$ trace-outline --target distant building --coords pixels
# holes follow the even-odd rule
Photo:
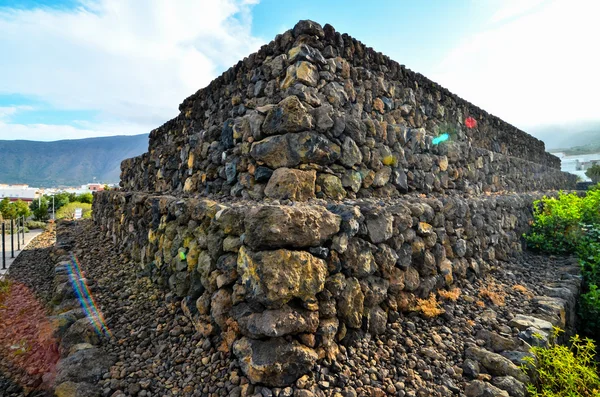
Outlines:
[[[2,184],[0,186],[0,200],[7,198],[14,202],[20,200],[27,202],[31,202],[37,198],[38,190],[37,188],[30,187],[25,184],[10,185]]]
[[[580,170],[584,171],[599,163],[600,163],[600,160],[592,160],[580,162],[578,159],[576,162],[576,170]]]
[[[581,155],[567,156],[561,152],[559,153],[552,153],[558,156],[561,160],[561,171],[568,172],[574,174],[578,176],[584,181],[591,181],[591,179],[585,175],[586,170],[590,168],[593,164],[600,164],[600,153]]]
[[[104,185],[103,184],[93,183],[91,184],[84,185],[83,184],[82,189],[87,189],[92,192],[101,191],[105,190],[104,189]]]

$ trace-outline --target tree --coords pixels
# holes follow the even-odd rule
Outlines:
[[[48,205],[47,203],[44,199],[38,207],[33,211],[34,219],[38,221],[46,221],[49,219],[48,210]]]
[[[15,207],[14,211],[15,209],[16,216],[28,218],[31,214],[31,212],[28,204],[25,202],[21,200],[17,200],[16,202],[11,204]]]
[[[585,175],[592,179],[592,183],[596,183],[600,182],[600,165],[594,164],[594,165],[587,170],[586,169]]]
[[[13,203],[11,203],[9,198],[4,198],[0,203],[0,213],[2,213],[3,218],[6,219],[15,219],[17,214],[16,207]]]
[[[47,198],[42,196],[38,200],[34,200],[30,205],[30,209],[34,214],[37,209],[38,209],[41,204],[41,203],[45,203],[48,209],[49,203]]]
[[[70,194],[66,192],[61,192],[63,193],[58,193],[54,195],[54,202],[55,210],[57,210],[65,205],[70,204],[71,200]]]
[[[82,203],[92,204],[93,198],[93,194],[91,193],[84,193],[80,195],[74,200],[74,201]]]

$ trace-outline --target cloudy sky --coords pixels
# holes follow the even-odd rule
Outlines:
[[[312,19],[322,24],[329,23],[412,69],[421,73],[482,108],[527,131],[546,125],[570,126],[600,120],[600,77],[600,53],[597,49],[600,32],[600,0],[490,0],[422,1],[306,0],[301,2],[264,0],[0,0],[0,139],[50,140],[146,133],[176,115],[179,103],[238,61],[302,19]]]

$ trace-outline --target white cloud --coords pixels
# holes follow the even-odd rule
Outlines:
[[[177,115],[177,108],[183,99],[205,86],[223,70],[259,48],[263,41],[251,36],[250,6],[255,1],[239,0],[184,0],[172,1],[150,0],[86,0],[81,7],[73,10],[40,9],[26,10],[0,9],[0,53],[8,54],[0,64],[0,94],[14,93],[35,97],[59,109],[89,109],[98,111],[103,121],[112,123],[113,130],[103,130],[99,124],[78,132],[82,135],[114,135],[128,133],[144,133]],[[79,133],[64,126],[9,126],[0,124],[0,139],[15,139],[12,130],[26,128],[32,139],[52,139],[75,135]],[[62,128],[64,135],[56,129]]]
[[[10,139],[44,141],[51,141],[69,139],[79,139],[103,136],[118,135],[133,135],[148,132],[157,126],[123,122],[115,123],[99,123],[90,124],[86,122],[76,122],[75,126],[69,125],[29,124],[8,123],[4,122],[0,119],[0,136],[4,139]]]
[[[598,93],[600,89],[600,52],[596,51],[597,41],[600,36],[600,25],[597,20],[600,10],[600,2],[594,1],[555,0],[500,26],[476,34],[451,52],[432,75],[433,80],[471,102],[511,123],[523,128],[539,125],[572,123],[600,119],[598,112]]]
[[[6,120],[18,112],[22,110],[32,110],[33,108],[29,106],[20,105],[18,106],[0,106],[0,121]]]
[[[522,15],[548,0],[501,0],[500,7],[494,14],[491,18],[491,22],[498,22],[518,16]]]

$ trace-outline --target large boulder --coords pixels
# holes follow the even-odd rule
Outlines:
[[[392,237],[393,233],[393,216],[384,211],[380,213],[371,213],[367,214],[366,219],[366,223],[369,239],[370,237],[371,242],[376,244],[381,243],[387,240]]]
[[[342,266],[349,271],[351,275],[361,278],[366,277],[374,273],[377,269],[377,265],[373,255],[371,245],[367,242],[358,238],[350,238],[347,248],[343,255],[343,259]]]
[[[313,121],[312,117],[306,108],[296,96],[289,96],[285,98],[274,107],[269,110],[263,123],[262,130],[264,134],[269,135],[281,134],[291,132],[298,132],[312,129],[313,125]]]
[[[515,350],[519,346],[517,342],[514,338],[510,338],[502,336],[494,332],[485,329],[481,329],[476,335],[477,339],[485,341],[486,345],[485,346],[495,352],[498,353],[505,351]]]
[[[364,308],[364,296],[359,281],[353,277],[346,280],[346,284],[344,289],[341,293],[338,302],[338,309],[337,309],[339,316],[348,327],[353,328],[360,328],[362,324],[362,319]]]
[[[509,394],[505,391],[498,388],[486,382],[479,380],[474,380],[465,387],[465,395],[468,397],[509,397]]]
[[[308,86],[315,87],[317,86],[319,79],[319,75],[317,67],[311,63],[306,61],[299,61],[287,67],[285,79],[281,82],[281,89],[283,90],[297,83],[300,83]]]
[[[272,251],[252,252],[242,247],[239,252],[237,266],[238,272],[247,292],[247,299],[264,305],[269,308],[279,308],[294,298],[310,303],[316,302],[316,294],[323,290],[327,273],[327,265],[323,260],[303,251],[291,251],[283,249]]]
[[[316,173],[314,170],[306,171],[284,168],[279,168],[274,172],[269,181],[265,190],[265,193],[268,197],[276,199],[288,199],[296,201],[305,201],[315,197],[315,187]]]
[[[338,145],[333,143],[322,135],[314,132],[300,132],[296,133],[287,133],[283,135],[271,136],[252,144],[250,155],[256,160],[263,162],[271,168],[290,167],[294,167],[301,164],[315,163],[321,165],[330,165],[340,158],[341,153],[341,149]]]
[[[488,351],[488,350],[476,347],[471,347],[466,350],[465,355],[466,357],[476,361],[488,370],[489,373],[495,376],[511,376],[524,383],[528,383],[530,380],[528,376],[518,367],[508,359],[499,354]]]
[[[358,146],[354,140],[348,136],[346,136],[342,145],[342,150],[341,163],[347,167],[351,167],[362,162],[363,157],[361,152]]]
[[[56,384],[60,384],[69,381],[76,383],[85,382],[85,383],[96,384],[115,362],[114,358],[97,348],[89,348],[91,349],[80,350],[59,361],[56,370]]]
[[[295,341],[289,342],[282,338],[272,338],[265,341],[251,339],[244,337],[234,343],[233,349],[234,353],[238,358],[243,371],[251,382],[264,384],[270,387],[282,387],[290,384],[309,371],[316,361],[318,357],[315,351]]]
[[[528,328],[533,327],[548,333],[551,333],[553,329],[553,325],[548,321],[540,319],[535,317],[519,314],[518,314],[512,319],[511,319],[508,325],[516,328],[522,331],[526,330]]]
[[[492,384],[497,387],[507,392],[512,397],[526,397],[527,393],[526,390],[526,386],[521,382],[511,376],[503,376],[501,377],[496,377],[492,380]]]
[[[341,220],[340,216],[334,214],[319,206],[288,206],[271,205],[252,208],[245,217],[245,244],[255,250],[262,249],[291,247],[296,248],[308,247],[321,245],[339,231]]]
[[[334,175],[328,174],[320,174],[317,179],[316,183],[317,185],[327,198],[334,200],[343,200],[346,196],[347,193],[342,184],[340,178]]]
[[[92,345],[98,345],[100,341],[97,331],[96,326],[87,316],[74,322],[67,330],[61,340],[60,351],[64,353],[68,352],[74,345],[85,343]]]
[[[297,308],[292,308],[285,304],[281,309],[265,310],[260,313],[251,313],[247,305],[242,304],[240,308],[236,308],[235,312],[243,311],[240,316],[235,316],[243,335],[256,339],[267,337],[278,337],[291,334],[304,333],[315,333],[319,324],[319,315],[317,311],[313,311]]]

